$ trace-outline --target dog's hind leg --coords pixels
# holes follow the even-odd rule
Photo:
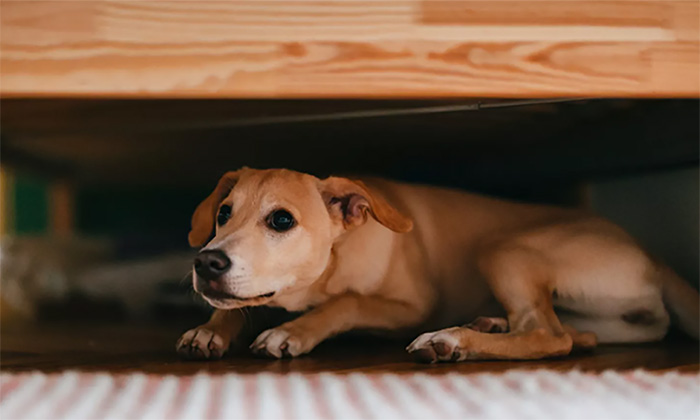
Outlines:
[[[469,323],[462,326],[470,329],[475,331],[487,333],[504,333],[508,332],[509,328],[508,321],[506,318],[496,317],[489,317],[479,316],[473,321]]]
[[[480,269],[489,282],[495,296],[507,312],[510,332],[503,334],[492,334],[476,331],[470,328],[456,327],[422,334],[406,349],[424,361],[458,361],[470,359],[536,359],[569,354],[575,344],[582,347],[594,347],[596,342],[595,335],[588,333],[581,333],[570,327],[562,325],[554,311],[552,304],[549,266],[545,258],[536,251],[529,248],[517,246],[501,247],[483,256],[480,262]]]
[[[473,321],[462,326],[478,332],[489,333],[507,333],[509,330],[508,320],[506,318],[496,317],[487,317],[479,316]],[[572,336],[573,344],[573,349],[588,349],[596,346],[597,342],[595,334],[589,333],[581,333],[571,325],[563,324],[564,330]]]

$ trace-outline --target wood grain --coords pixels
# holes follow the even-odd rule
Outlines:
[[[236,1],[226,2],[162,1],[120,2],[102,1],[4,1],[0,3],[1,59],[0,95],[6,96],[226,97],[230,98],[373,97],[554,97],[566,96],[693,97],[700,95],[700,49],[698,1],[600,1],[578,0],[504,1],[426,1],[412,0],[376,1]]]

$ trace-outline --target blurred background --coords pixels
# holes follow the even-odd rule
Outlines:
[[[700,111],[698,100],[504,100],[215,100],[7,99],[2,101],[2,192],[2,319],[151,319],[167,321],[205,317],[208,310],[192,293],[189,272],[193,250],[188,249],[186,238],[193,209],[212,190],[222,173],[244,166],[260,168],[285,167],[324,176],[332,174],[371,174],[407,181],[455,187],[511,199],[591,208],[628,229],[644,246],[697,286],[700,225],[698,170]]]

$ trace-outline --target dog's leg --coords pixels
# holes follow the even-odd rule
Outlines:
[[[245,322],[244,317],[242,312],[238,310],[220,310],[216,309],[208,322],[183,334],[176,344],[176,349],[179,354],[185,358],[190,359],[216,359],[221,358],[228,349],[231,341],[239,335]]]
[[[463,325],[463,327],[468,328],[475,331],[487,333],[505,333],[509,331],[508,321],[506,318],[496,317],[487,317],[479,316],[473,321],[467,324]]]
[[[549,276],[547,261],[535,251],[526,248],[510,247],[501,249],[486,256],[480,264],[483,273],[487,278],[497,300],[502,304],[508,315],[509,334],[492,334],[480,332],[470,328],[456,327],[423,334],[407,347],[408,351],[415,354],[418,358],[428,361],[458,361],[470,359],[535,359],[569,354],[575,344],[582,347],[591,347],[595,345],[595,336],[590,333],[580,333],[572,328],[561,324],[553,309],[551,298],[551,286],[548,282]]]
[[[509,329],[508,321],[506,318],[494,317],[483,317],[481,316],[469,323],[462,326],[475,331],[487,333],[506,333]],[[572,336],[573,344],[573,349],[589,349],[595,347],[597,344],[597,340],[595,334],[587,332],[580,332],[571,326],[570,325],[562,324],[565,331]]]
[[[297,356],[308,352],[325,339],[343,332],[358,328],[392,329],[414,325],[422,320],[424,313],[417,308],[404,302],[388,300],[384,298],[347,293],[334,298],[294,320],[277,327],[262,332],[250,347],[255,353],[277,358],[281,358],[285,356]]]

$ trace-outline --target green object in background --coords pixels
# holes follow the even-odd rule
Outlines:
[[[196,205],[210,193],[209,189],[179,189],[100,186],[84,186],[77,189],[75,197],[76,221],[76,233],[89,235],[174,234],[185,239],[189,230],[190,219]],[[50,233],[50,214],[51,208],[50,197],[51,181],[31,174],[21,173],[14,173],[11,178],[5,180],[12,184],[4,190],[9,196],[7,200],[11,215],[7,220],[5,227],[7,233],[19,235],[41,235]]]
[[[48,190],[49,186],[48,182],[36,177],[21,174],[17,174],[14,180],[13,192],[14,212],[14,225],[12,230],[17,234],[32,234],[47,233],[49,225],[48,212]]]

